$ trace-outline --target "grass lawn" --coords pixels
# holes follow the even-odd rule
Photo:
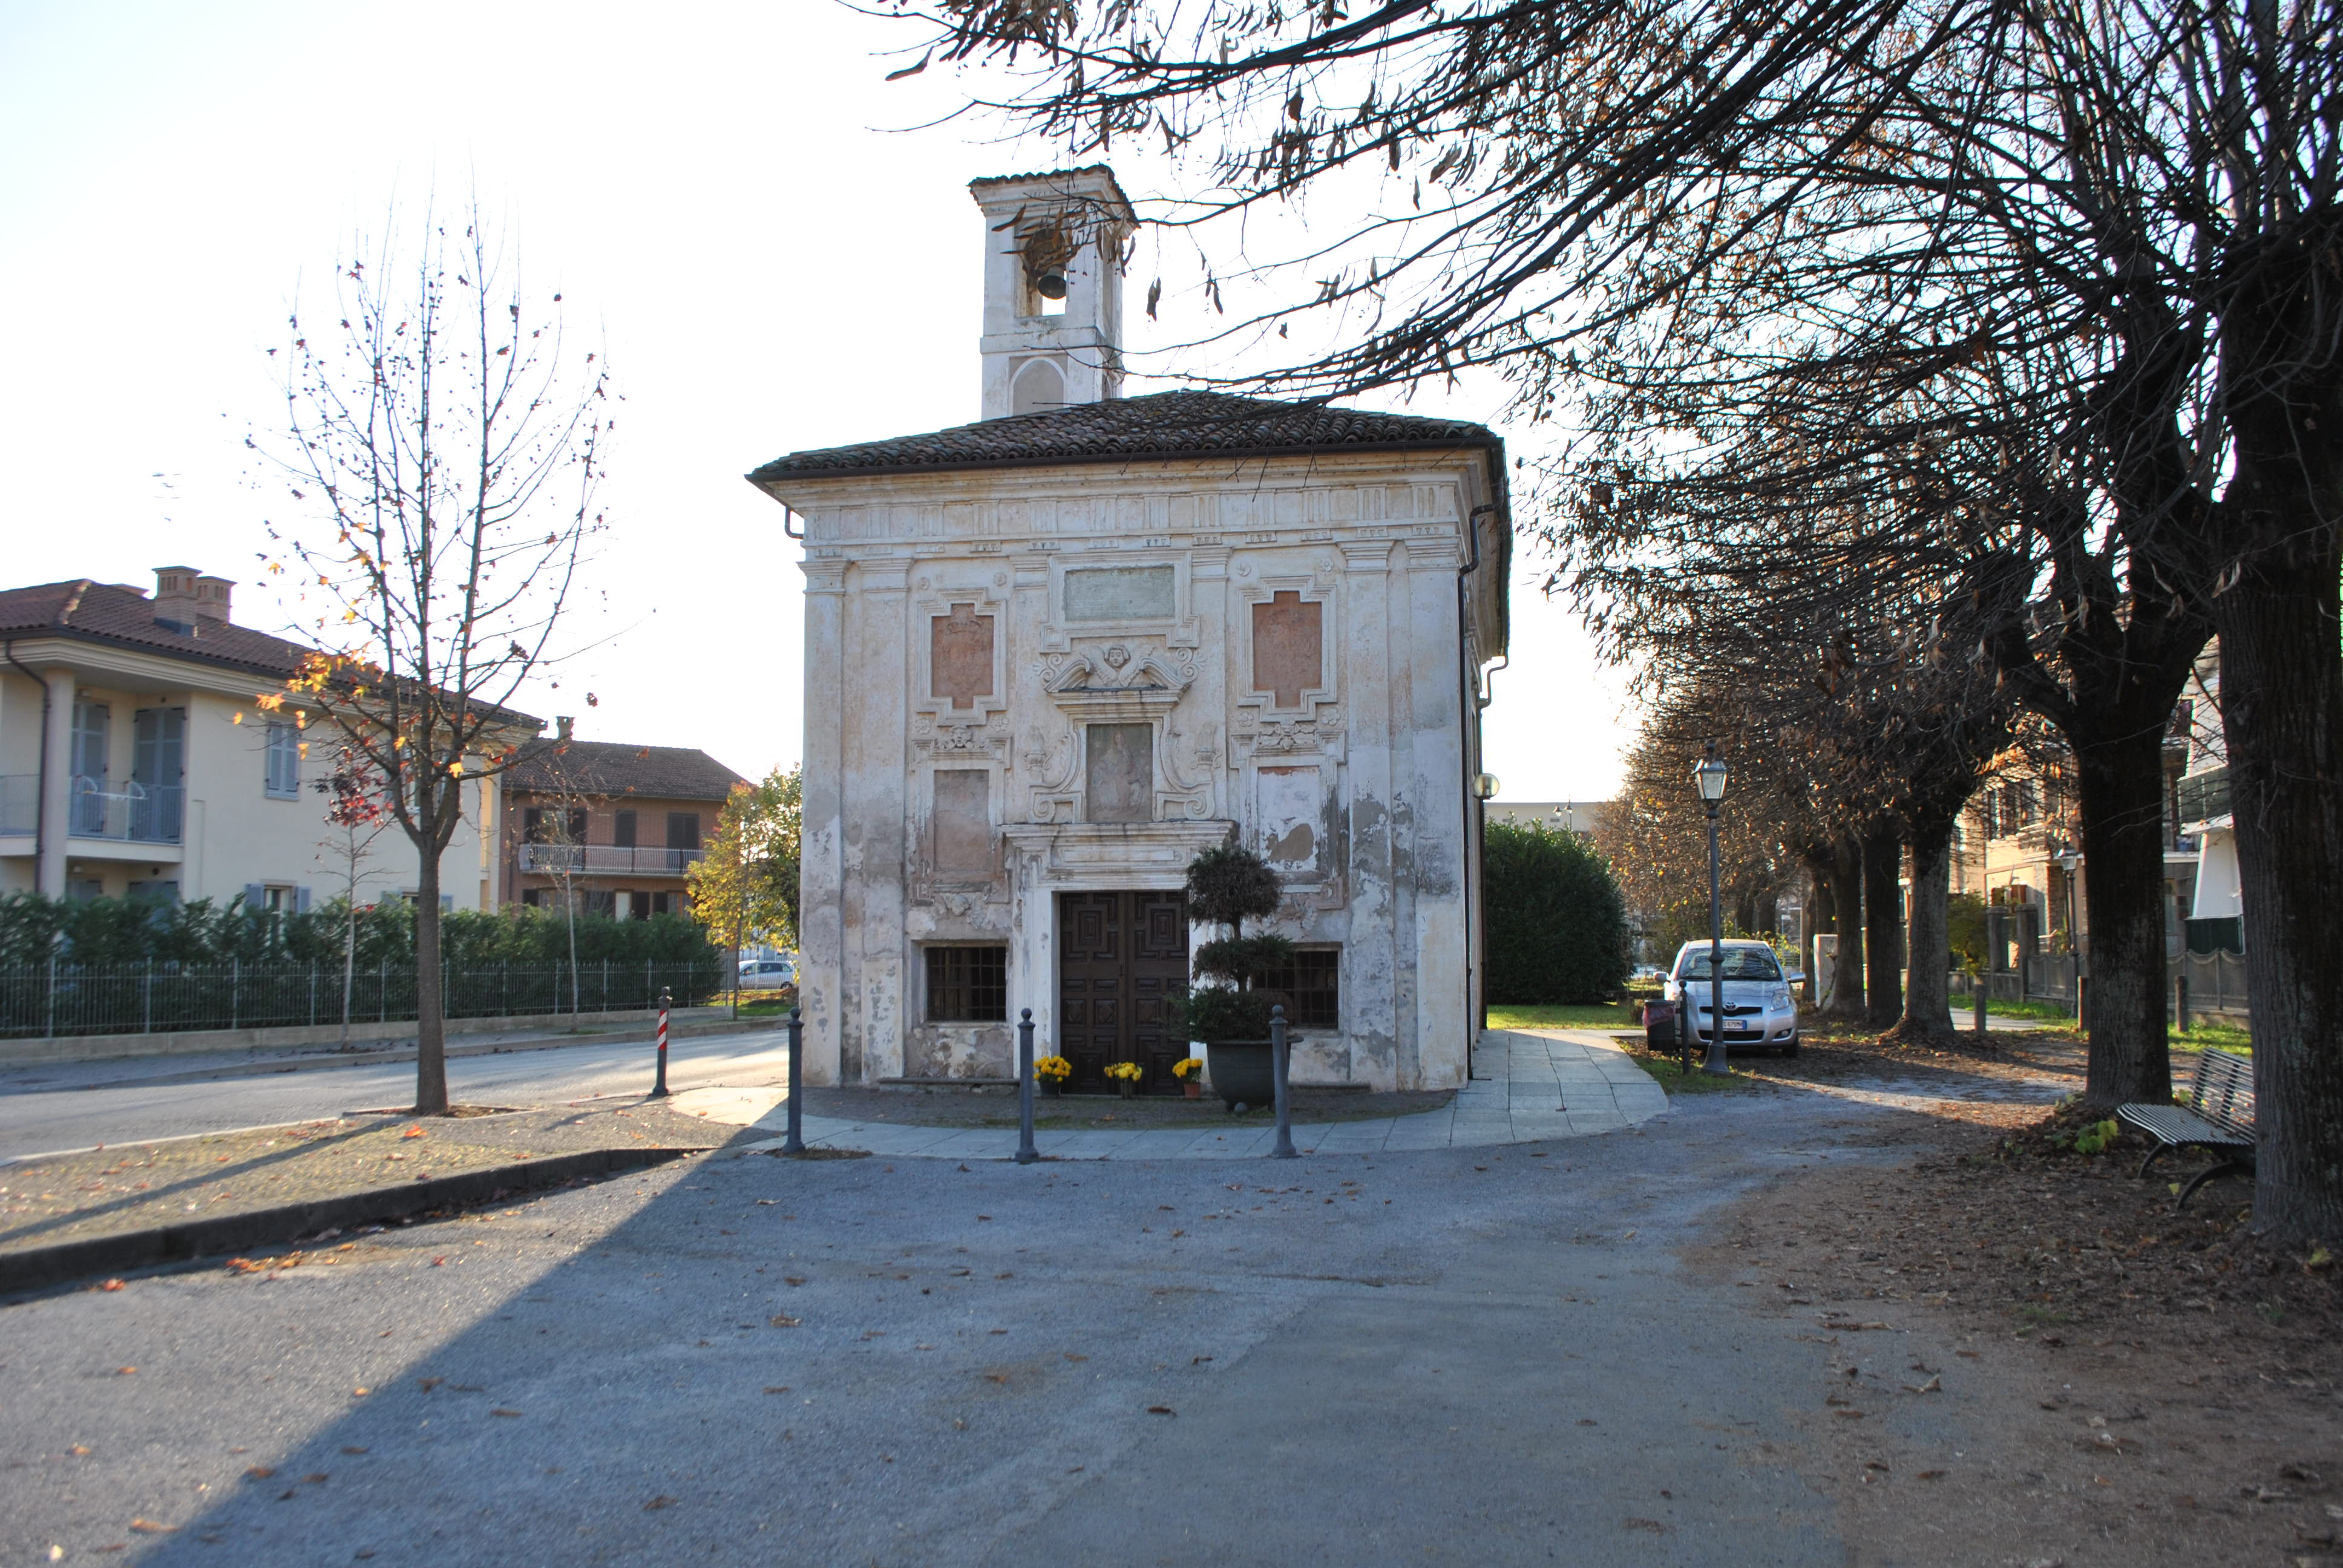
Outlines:
[[[1681,1073],[1677,1057],[1651,1055],[1629,1046],[1627,1052],[1631,1060],[1672,1094],[1683,1094],[1743,1091],[1757,1087],[1761,1081],[1757,1076],[1737,1067],[1724,1076],[1710,1075],[1704,1070],[1702,1055],[1694,1054],[1691,1073]]]
[[[1624,1002],[1579,1005],[1510,1006],[1492,1005],[1488,1010],[1488,1027],[1493,1029],[1575,1028],[1632,1029],[1639,1027],[1633,1006]]]

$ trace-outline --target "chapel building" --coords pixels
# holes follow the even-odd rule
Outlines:
[[[1021,1010],[1037,1022],[1037,1050],[1073,1062],[1072,1089],[1104,1088],[1108,1062],[1138,1061],[1151,1091],[1176,1092],[1172,1065],[1190,1052],[1177,1017],[1192,944],[1220,933],[1190,925],[1181,887],[1197,850],[1234,839],[1267,856],[1287,890],[1273,927],[1300,944],[1292,974],[1294,1081],[1435,1091],[1464,1082],[1483,1005],[1479,858],[1486,673],[1505,651],[1511,534],[1502,441],[1478,424],[1187,391],[1121,397],[1121,262],[1135,219],[1109,169],[1093,168],[974,181],[985,250],[981,421],[965,427],[782,457],[748,476],[802,524],[806,586],[801,989],[809,1080],[849,1083],[1010,1076]]]

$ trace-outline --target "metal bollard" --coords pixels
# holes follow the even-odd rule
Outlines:
[[[1988,982],[1983,974],[1972,976],[1973,1007],[1973,1030],[1980,1034],[1986,1032]]]
[[[1271,1028],[1276,1123],[1276,1141],[1270,1157],[1279,1159],[1290,1159],[1299,1157],[1291,1137],[1288,1029],[1282,1004],[1272,1007]]]
[[[667,1079],[669,1029],[669,1012],[671,1000],[671,989],[664,987],[660,990],[657,1039],[657,1064],[655,1083],[648,1098],[656,1099],[669,1097]]]
[[[1035,1141],[1033,1021],[1031,1008],[1024,1008],[1021,1011],[1019,1033],[1020,1143],[1013,1160],[1019,1164],[1031,1164],[1039,1161]]]
[[[2184,1033],[2189,1029],[2188,983],[2185,975],[2175,977],[2174,985],[2175,1005],[2175,1031]]]
[[[788,1028],[788,1093],[785,1139],[781,1151],[786,1154],[801,1153],[805,1148],[801,1134],[802,1094],[802,1054],[803,1027],[801,1008],[792,1007]]]

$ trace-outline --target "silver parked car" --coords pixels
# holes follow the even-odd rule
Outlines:
[[[1792,1057],[1798,1052],[1797,1010],[1788,980],[1770,946],[1759,940],[1737,939],[1722,943],[1724,1020],[1724,1040],[1728,1049],[1769,1049]],[[1664,983],[1664,996],[1690,1023],[1694,1045],[1704,1047],[1714,1031],[1711,943],[1702,940],[1684,943],[1677,954]]]
[[[739,967],[739,982],[744,989],[778,988],[795,984],[797,980],[796,966],[793,957],[784,957],[777,959],[750,959],[741,960]]]

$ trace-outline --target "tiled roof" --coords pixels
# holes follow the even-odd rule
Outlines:
[[[920,435],[790,454],[755,469],[747,477],[760,484],[794,477],[840,477],[896,471],[1001,467],[1054,463],[1306,454],[1323,451],[1480,447],[1498,450],[1498,437],[1483,425],[1460,421],[1183,390],[1088,404],[990,420]]]
[[[564,792],[598,797],[633,796],[645,798],[721,801],[745,779],[699,749],[541,738],[527,744],[506,777],[508,789],[518,791]]]
[[[310,649],[299,644],[236,625],[203,621],[192,638],[156,623],[155,603],[136,589],[85,579],[0,590],[0,638],[59,636],[160,653],[181,659],[246,671],[279,679],[291,676]]]
[[[0,590],[0,639],[50,637],[157,654],[176,659],[246,673],[277,686],[297,673],[313,648],[228,622],[199,620],[192,636],[156,622],[155,602],[136,588],[85,579]],[[507,722],[538,729],[542,722],[528,715],[483,703],[482,710]]]

